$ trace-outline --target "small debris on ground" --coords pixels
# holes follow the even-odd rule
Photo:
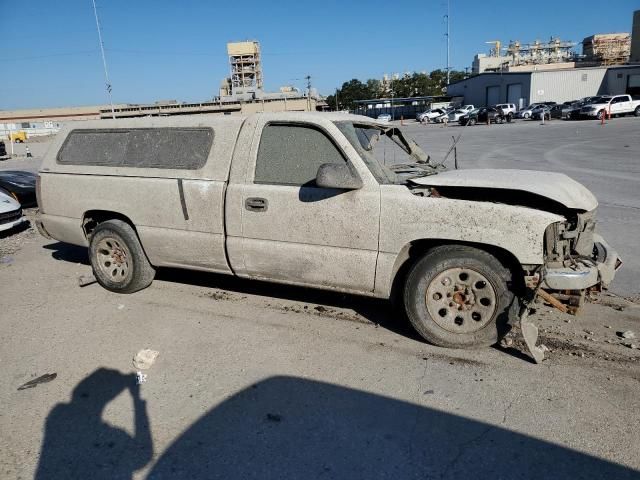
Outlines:
[[[154,363],[156,359],[160,352],[154,350],[148,349],[143,349],[136,354],[133,359],[133,366],[138,370],[146,370],[150,368]]]
[[[325,307],[321,306],[317,306],[313,308],[320,313],[326,312],[328,310]]]
[[[635,338],[635,334],[633,331],[629,330],[622,332],[617,332],[618,336],[619,336],[626,339],[631,339]]]
[[[123,304],[119,304],[117,308],[119,310],[123,310],[125,307],[125,305]]]
[[[638,349],[638,345],[635,344],[630,342],[623,342],[622,345],[631,349]]]
[[[137,371],[139,372],[136,372],[136,383],[139,385],[146,382],[148,377],[148,375],[141,372],[142,371]]]
[[[84,287],[92,284],[98,282],[93,274],[89,274],[87,275],[80,275],[78,278],[78,286],[80,287]]]
[[[47,383],[53,381],[57,377],[57,373],[50,374],[45,374],[30,381],[25,383],[18,388],[18,391],[37,387],[40,384]]]

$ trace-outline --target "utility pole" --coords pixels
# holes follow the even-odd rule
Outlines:
[[[339,108],[338,105],[338,89],[336,86],[335,93],[335,100],[336,110],[337,112]]]
[[[310,75],[306,75],[308,76],[304,77],[307,81],[307,97],[308,111],[311,111],[311,77]]]
[[[106,60],[100,25],[96,5],[95,0],[92,0],[98,35],[99,39],[99,43],[100,47],[104,70],[106,85],[106,89],[108,94],[109,100],[111,106],[112,118],[115,119],[115,114],[113,102],[111,93],[112,91],[112,87],[109,79]]]
[[[447,28],[446,34],[447,42],[447,68],[446,66],[447,74],[447,82],[446,80],[447,87],[450,83],[450,0],[447,0],[447,12],[446,16]]]

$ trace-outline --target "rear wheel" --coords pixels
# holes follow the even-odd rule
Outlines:
[[[468,120],[468,125],[472,126],[476,124],[476,119],[472,118]]]
[[[530,118],[530,114],[529,113],[525,113],[523,116],[524,119],[528,119]]]
[[[143,250],[136,233],[130,225],[120,220],[110,220],[99,224],[92,234],[89,249],[90,259],[94,274],[97,280],[105,289],[118,293],[132,293],[145,288],[151,284],[155,275],[155,271]]]
[[[640,106],[639,106],[634,110],[634,114],[636,117],[640,117]]]
[[[519,302],[511,287],[513,281],[511,272],[494,257],[488,253],[472,247],[455,245],[438,247],[430,251],[412,267],[408,275],[404,293],[404,300],[407,314],[416,331],[427,341],[438,346],[454,348],[473,348],[493,345],[508,331],[510,322],[516,321]]]

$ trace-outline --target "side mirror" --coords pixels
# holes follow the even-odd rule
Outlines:
[[[316,183],[317,187],[351,190],[359,189],[363,187],[362,180],[345,164],[326,163],[321,165],[318,170],[316,178]]]

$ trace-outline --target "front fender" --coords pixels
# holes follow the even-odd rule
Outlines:
[[[496,203],[453,199],[438,197],[425,197],[414,195],[407,187],[399,185],[382,185],[381,190],[381,216],[378,266],[376,276],[376,295],[381,296],[389,296],[396,262],[407,245],[419,240],[432,240],[471,243],[495,247],[507,251],[522,265],[541,265],[544,261],[544,230],[552,223],[566,220],[562,216],[532,208]]]

